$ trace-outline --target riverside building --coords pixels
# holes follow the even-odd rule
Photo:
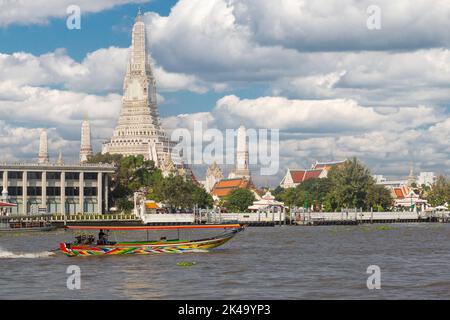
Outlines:
[[[89,124],[86,119],[82,126],[82,132],[80,154],[80,163],[74,164],[64,164],[61,152],[56,162],[52,163],[49,156],[46,130],[41,131],[38,158],[37,163],[12,163],[0,162],[0,176],[2,195],[2,201],[16,204],[17,206],[11,209],[11,214],[27,215],[32,214],[78,214],[93,213],[100,214],[108,212],[108,199],[110,175],[115,172],[115,166],[108,164],[95,164],[83,163],[92,152],[90,139]]]

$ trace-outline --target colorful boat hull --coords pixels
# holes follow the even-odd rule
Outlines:
[[[123,255],[136,254],[141,255],[148,254],[171,253],[182,253],[197,252],[200,250],[207,250],[215,248],[224,244],[233,238],[242,229],[238,229],[224,235],[202,240],[182,241],[143,242],[120,242],[110,245],[72,245],[68,243],[60,243],[60,250],[69,257],[80,256],[116,255]]]

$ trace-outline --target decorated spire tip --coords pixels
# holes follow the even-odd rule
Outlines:
[[[139,21],[141,21],[141,15],[142,17],[141,9],[142,8],[138,7],[138,12],[136,18],[136,22]]]

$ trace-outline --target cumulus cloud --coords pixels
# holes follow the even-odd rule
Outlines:
[[[382,29],[375,31],[366,28],[367,15],[366,9],[373,1],[284,0],[275,2],[251,0],[180,0],[172,9],[168,17],[151,12],[144,15],[148,28],[148,38],[153,55],[160,65],[170,72],[194,75],[203,81],[221,83],[223,87],[235,88],[246,84],[268,86],[271,95],[285,95],[292,98],[311,99],[352,98],[365,105],[405,106],[420,104],[444,105],[450,98],[450,52],[448,48],[450,40],[447,30],[450,5],[446,0],[439,0],[431,6],[425,0],[417,1],[413,4],[406,0],[393,1],[378,1],[382,14]]]
[[[310,69],[304,73],[293,77],[281,77],[271,85],[273,93],[297,97],[318,99],[329,98],[353,98],[366,105],[393,105],[402,106],[421,103],[440,105],[449,99],[450,69],[450,49],[429,49],[409,52],[374,52],[344,53],[326,53],[304,54],[304,60]]]
[[[374,1],[358,0],[284,0],[276,1],[242,0],[179,0],[166,17],[152,11],[145,14],[153,67],[159,92],[186,90],[201,94],[213,90],[217,92],[231,91],[246,86],[259,89],[265,96],[252,99],[243,99],[231,94],[219,99],[209,112],[186,114],[163,119],[164,126],[170,130],[177,128],[193,129],[193,121],[202,121],[205,127],[222,129],[238,127],[241,122],[252,128],[281,128],[281,170],[272,182],[276,183],[287,167],[307,167],[315,160],[328,160],[358,156],[376,172],[396,175],[407,174],[409,162],[413,159],[417,169],[448,172],[450,148],[449,137],[450,128],[448,102],[450,98],[450,37],[447,31],[450,3],[445,0],[435,0],[432,7],[426,0],[376,1],[382,11],[382,30],[371,31],[366,28],[367,8]],[[75,61],[62,49],[38,56],[23,52],[0,54],[0,110],[2,147],[10,158],[28,157],[37,150],[38,128],[47,127],[55,137],[54,144],[75,155],[79,142],[79,125],[86,112],[92,120],[94,144],[99,148],[101,140],[110,136],[119,112],[122,87],[128,55],[128,48],[108,47],[91,52],[80,62]],[[4,7],[0,11],[0,26],[21,23],[46,23],[50,17],[65,16],[66,1],[59,1],[53,5],[23,1],[26,5],[22,11]],[[95,12],[130,1],[83,2],[84,12]],[[27,134],[34,142],[20,144]],[[19,147],[13,149],[6,141],[15,141]]]
[[[437,108],[422,106],[382,109],[363,106],[353,100],[334,100],[314,101],[291,99],[280,97],[263,97],[255,99],[241,99],[235,96],[224,96],[210,112],[178,116],[164,119],[164,126],[170,130],[185,128],[192,130],[194,121],[201,121],[204,128],[236,129],[242,122],[249,128],[280,128],[280,171],[273,177],[260,177],[258,181],[269,180],[273,183],[278,183],[288,167],[308,167],[316,160],[322,161],[349,158],[355,156],[363,160],[374,172],[397,176],[403,173],[407,176],[409,163],[413,160],[417,169],[448,173],[450,146],[450,123],[444,111]]]
[[[0,54],[0,83],[7,82],[9,86],[15,85],[20,86],[24,85],[35,86],[62,86],[68,90],[91,93],[121,92],[129,54],[129,48],[108,47],[110,48],[102,48],[87,54],[80,64],[67,55],[65,49],[60,49],[38,56],[23,52],[19,52],[11,54]],[[154,73],[157,80],[157,89],[162,92],[184,90],[200,93],[206,93],[212,86],[208,87],[194,76],[178,73],[170,73],[153,61]],[[2,90],[0,86],[0,95]]]
[[[69,6],[74,4],[79,6],[82,14],[87,13],[95,13],[129,3],[144,3],[150,0],[98,0],[94,1],[86,0],[79,0],[75,2],[71,0],[5,0],[0,2],[0,27],[14,24],[21,25],[43,24],[47,24],[50,18],[59,18],[68,16],[66,11]]]
[[[39,145],[39,138],[42,128],[29,128],[21,126],[12,125],[5,121],[0,121],[0,148],[2,151],[2,157],[0,161],[24,161],[32,159],[37,160]],[[60,136],[55,128],[47,128],[50,149],[49,152],[55,159],[59,150],[65,151],[66,155],[70,154],[73,155],[74,144],[64,139]]]
[[[450,36],[446,30],[448,26],[448,17],[450,13],[450,3],[445,0],[435,0],[431,6],[429,0],[419,0],[412,2],[408,0],[399,0],[395,1],[383,0],[374,1],[370,0],[281,0],[276,2],[253,0],[229,0],[228,3],[233,6],[237,23],[248,27],[252,32],[254,38],[260,43],[267,45],[280,45],[286,48],[293,48],[299,51],[323,51],[394,50],[409,50],[438,47],[448,47],[450,43]],[[367,25],[368,14],[366,9],[373,5],[379,6],[381,14],[381,30],[368,30]]]

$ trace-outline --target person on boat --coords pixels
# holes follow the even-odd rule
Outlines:
[[[108,242],[108,237],[107,233],[104,232],[103,229],[100,229],[99,235],[98,238],[99,238],[98,240],[98,244],[102,245],[106,245]]]
[[[87,246],[88,245],[91,245],[93,242],[94,244],[95,238],[93,235],[89,235],[86,241]]]

